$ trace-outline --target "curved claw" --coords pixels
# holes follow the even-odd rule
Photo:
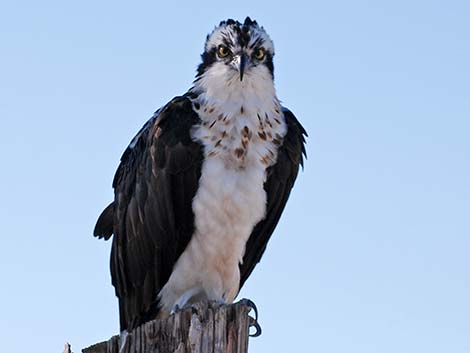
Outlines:
[[[252,300],[244,298],[239,302],[245,305],[254,311],[254,318],[250,316],[249,319],[250,319],[249,328],[253,327],[256,329],[255,333],[251,334],[248,335],[251,337],[257,337],[261,335],[262,331],[261,327],[258,322],[258,311],[256,306]]]
[[[261,327],[258,322],[254,318],[250,317],[250,322],[249,326],[250,328],[253,327],[256,329],[255,333],[251,334],[248,335],[251,337],[257,337],[261,335],[262,334],[262,330]]]
[[[170,313],[170,315],[173,315],[179,312],[181,309],[178,304],[175,304]]]
[[[258,311],[256,306],[253,301],[252,301],[249,299],[243,298],[245,299],[240,300],[240,302],[252,309],[253,309],[255,316],[254,320],[257,322],[258,320]]]
[[[185,310],[190,309],[192,314],[196,314],[199,312],[199,308],[197,304],[198,303],[192,303],[190,304],[188,303],[181,307],[177,304],[174,306],[170,313],[170,315],[173,315]]]

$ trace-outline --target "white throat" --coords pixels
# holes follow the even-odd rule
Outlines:
[[[286,128],[281,106],[276,94],[272,76],[266,68],[259,68],[247,71],[242,82],[237,71],[232,70],[222,63],[216,63],[198,79],[191,90],[199,96],[193,101],[194,107],[203,123],[192,131],[193,138],[204,144],[206,157],[220,156],[228,162],[226,167],[239,167],[261,163],[265,168],[273,164],[277,153],[277,147],[281,142],[286,132]]]

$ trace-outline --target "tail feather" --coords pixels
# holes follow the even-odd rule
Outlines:
[[[110,203],[103,211],[99,217],[95,226],[93,234],[94,236],[99,238],[103,238],[107,240],[111,237],[113,233],[114,213],[114,202]]]

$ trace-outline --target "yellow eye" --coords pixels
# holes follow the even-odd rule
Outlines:
[[[230,52],[228,48],[225,46],[221,45],[220,47],[219,45],[218,52],[218,56],[221,58],[228,56]]]
[[[254,56],[257,60],[262,60],[264,58],[265,54],[265,53],[264,49],[260,48],[259,48],[255,51]]]

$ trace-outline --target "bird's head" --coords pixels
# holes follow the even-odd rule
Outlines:
[[[222,22],[207,36],[204,53],[202,55],[202,62],[197,69],[196,81],[200,80],[204,78],[213,82],[216,81],[232,84],[236,82],[240,85],[246,84],[253,80],[273,81],[273,73],[274,69],[273,64],[274,48],[273,43],[264,29],[254,21],[247,17],[243,24],[237,21],[230,19]]]

